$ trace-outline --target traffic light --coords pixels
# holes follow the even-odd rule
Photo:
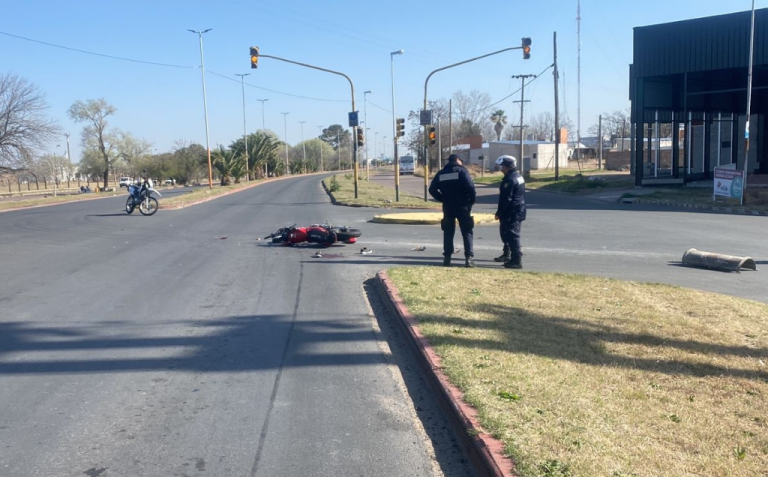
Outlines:
[[[403,137],[405,134],[404,130],[405,128],[404,121],[406,120],[403,118],[397,118],[396,121],[396,137]]]
[[[526,60],[530,59],[531,47],[531,42],[532,44],[531,38],[522,38],[523,59]]]
[[[430,126],[428,130],[430,145],[435,145],[436,143],[437,138],[436,133],[436,129],[434,126]]]
[[[254,69],[258,68],[259,51],[259,47],[250,47],[250,52],[251,68]]]
[[[364,146],[364,132],[362,128],[357,128],[357,145],[360,147]]]

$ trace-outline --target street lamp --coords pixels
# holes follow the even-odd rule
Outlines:
[[[386,157],[386,142],[387,136],[383,136],[383,140],[382,142],[383,148],[382,153],[383,157]]]
[[[286,175],[290,174],[289,173],[289,153],[288,148],[287,125],[287,115],[291,113],[289,112],[283,112],[284,118],[284,137],[286,156]]]
[[[323,142],[321,138],[320,140],[320,145],[319,143],[320,153],[320,172],[324,171],[323,170],[323,150],[322,145],[324,141]],[[322,135],[322,132],[323,126],[317,126],[319,130],[320,134],[319,135],[319,139]]]
[[[364,120],[366,127],[366,138],[367,136],[367,131],[371,128],[368,128],[367,113],[367,95],[373,93],[372,89],[364,92]],[[364,155],[365,153],[366,167],[366,180],[369,180],[369,164],[368,145],[368,141],[365,141],[365,150]]]
[[[379,132],[375,132],[374,135],[374,145],[375,151],[374,149],[374,154],[378,159],[378,151],[377,147],[378,141],[378,136]]]
[[[396,201],[399,202],[399,165],[397,141],[398,141],[396,128],[395,97],[394,67],[394,57],[397,55],[402,55],[405,51],[401,49],[390,53],[391,59],[391,70],[392,100],[392,111],[393,129],[394,151],[394,160]]]
[[[303,152],[304,167],[306,172],[307,163],[306,150],[306,145],[304,137],[304,123],[306,123],[306,121],[298,121],[301,125],[301,133]]]
[[[244,144],[246,163],[246,181],[250,180],[249,179],[249,153],[247,143],[247,136],[246,113],[245,93],[244,86],[244,77],[250,75],[249,73],[245,74],[235,74],[235,76],[239,76],[241,79],[243,106],[244,137]]]
[[[189,29],[187,30],[193,33],[198,34],[199,38],[200,47],[202,80],[204,104],[206,134],[206,143],[208,164],[209,180],[209,189],[212,189],[212,173],[211,154],[209,136],[209,130],[207,106],[207,101],[205,81],[205,74],[203,50],[203,40],[202,35],[212,30],[210,28],[203,31],[197,31]]]
[[[268,98],[266,99],[257,99],[258,102],[259,100],[262,104],[262,123],[263,121],[262,129],[265,133],[266,132],[265,123],[264,107],[264,103],[269,100]]]

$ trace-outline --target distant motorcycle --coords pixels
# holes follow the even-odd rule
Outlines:
[[[346,227],[335,227],[328,224],[320,225],[316,224],[306,227],[297,227],[296,225],[281,228],[271,234],[267,235],[264,239],[271,239],[273,243],[278,243],[284,245],[289,246],[305,242],[319,244],[325,246],[329,246],[338,242],[350,244],[356,243],[356,239],[361,236],[362,232],[358,229]]]
[[[131,214],[137,206],[141,214],[147,216],[155,214],[159,207],[158,200],[152,196],[153,193],[160,197],[163,196],[153,188],[153,183],[152,179],[146,179],[139,185],[133,184],[128,186],[129,197],[126,202],[125,208],[127,213]]]

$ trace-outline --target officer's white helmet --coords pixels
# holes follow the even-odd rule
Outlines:
[[[508,155],[502,155],[497,159],[495,164],[500,167],[505,166],[513,169],[517,168],[517,160],[514,156]]]

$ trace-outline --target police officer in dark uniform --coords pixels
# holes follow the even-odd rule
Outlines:
[[[450,266],[454,245],[455,226],[458,221],[464,244],[465,256],[465,266],[469,268],[474,267],[473,238],[474,219],[471,215],[471,209],[476,200],[476,193],[474,184],[468,171],[463,165],[459,156],[453,154],[448,157],[448,164],[434,176],[429,189],[429,193],[434,199],[443,204],[443,218],[441,224],[444,237],[444,266]]]
[[[517,161],[513,156],[504,155],[498,159],[504,176],[500,186],[500,193],[498,206],[495,216],[496,220],[500,220],[500,233],[504,248],[502,256],[496,258],[495,261],[503,261],[505,268],[522,269],[522,257],[520,236],[521,228],[521,222],[525,220],[526,216],[525,191],[525,181],[516,169]]]

